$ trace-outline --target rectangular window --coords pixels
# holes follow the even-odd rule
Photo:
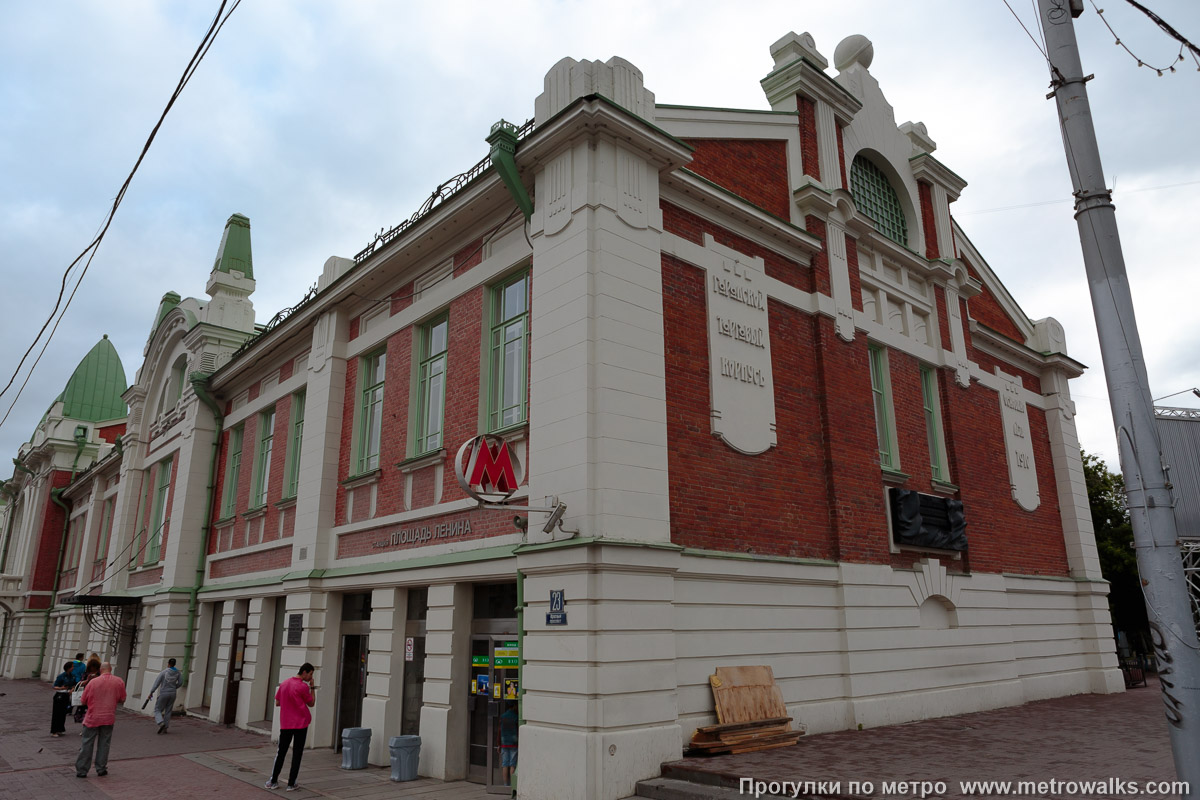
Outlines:
[[[422,331],[419,377],[416,454],[429,453],[442,447],[447,356],[448,319],[444,317],[425,326]]]
[[[526,271],[493,288],[491,308],[489,402],[488,429],[494,431],[524,422],[526,418],[528,340],[529,336],[528,309],[529,275]]]
[[[380,452],[382,421],[382,408],[386,362],[386,351],[382,351],[363,358],[361,362],[362,376],[360,383],[362,388],[359,405],[359,450],[357,475],[378,469]]]
[[[935,371],[932,367],[921,365],[921,378],[924,410],[928,441],[932,476],[934,480],[948,481],[948,470],[945,462],[943,433],[940,415],[940,405]]]
[[[251,506],[257,508],[266,504],[269,486],[271,461],[272,457],[275,417],[275,411],[273,408],[259,415],[259,439],[255,460],[253,493]]]
[[[81,517],[77,517],[69,522],[67,533],[67,539],[64,552],[62,570],[64,572],[74,569],[77,565],[74,560],[76,548],[76,543],[79,533],[79,524]]]
[[[156,563],[159,559],[163,528],[165,524],[165,508],[169,491],[172,463],[170,458],[159,463],[157,467],[157,478],[151,519],[152,519],[144,563]]]
[[[103,561],[107,556],[107,552],[115,511],[115,498],[106,499],[103,506],[100,523],[100,527],[95,556],[95,561]]]
[[[236,511],[237,497],[244,428],[241,424],[230,431],[225,477],[224,495],[222,505],[221,518],[227,518],[233,516]]]
[[[894,427],[887,359],[884,349],[872,343],[869,347],[870,373],[875,415],[880,462],[882,468],[895,470],[899,469],[899,461],[894,439]]]
[[[302,391],[295,393],[292,397],[291,412],[291,429],[288,448],[288,469],[285,490],[285,497],[290,498],[297,496],[300,468],[300,457],[303,432],[306,397],[306,393]]]

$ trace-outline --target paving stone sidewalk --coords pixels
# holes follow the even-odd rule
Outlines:
[[[48,684],[36,681],[0,679],[0,800],[25,800],[66,796],[76,800],[184,800],[195,798],[238,800],[245,798],[343,798],[347,800],[375,800],[385,798],[412,800],[484,800],[487,796],[482,786],[425,779],[401,783],[390,782],[390,769],[378,767],[352,771],[340,769],[341,757],[330,749],[306,750],[302,763],[298,793],[263,789],[276,751],[268,737],[189,717],[175,717],[168,734],[158,735],[152,718],[123,709],[119,711],[113,737],[108,776],[77,779],[74,769],[81,726],[68,720],[66,735],[58,739],[49,735],[52,694]]]
[[[1137,781],[1139,785],[1176,779],[1159,685],[1152,679],[1147,686],[1112,695],[1079,695],[1034,702],[1015,707],[860,731],[848,731],[801,738],[797,746],[760,752],[704,758],[688,758],[664,766],[664,777],[678,777],[705,784],[737,788],[744,777],[766,782],[802,781],[840,785],[828,795],[844,797],[883,797],[883,781],[946,782],[946,797],[1014,796],[1016,791],[963,793],[958,782],[977,781]],[[1088,792],[1046,791],[1032,794],[1038,797],[1125,798],[1139,794],[1127,785],[1114,784],[1104,790]],[[872,782],[873,792],[850,792],[850,781]],[[1175,795],[1169,792],[1147,796],[1166,799]]]

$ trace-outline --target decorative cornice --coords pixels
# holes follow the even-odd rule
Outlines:
[[[912,168],[913,177],[917,180],[923,180],[943,187],[946,191],[951,202],[957,199],[968,183],[929,153],[923,153],[912,157],[909,161]]]
[[[972,319],[968,322],[973,344],[982,351],[1016,366],[1040,372],[1045,369],[1055,369],[1065,373],[1070,378],[1079,377],[1086,369],[1085,365],[1065,355],[1057,353],[1043,354],[996,331]]]
[[[759,82],[772,108],[792,95],[800,94],[811,100],[819,100],[830,104],[839,125],[848,125],[863,106],[861,102],[820,68],[806,58],[801,57],[773,71]]]
[[[662,183],[663,192],[662,201],[677,205],[791,260],[797,260],[798,254],[809,258],[821,250],[823,240],[807,231],[768,213],[713,183],[689,171],[681,170],[663,176]]]

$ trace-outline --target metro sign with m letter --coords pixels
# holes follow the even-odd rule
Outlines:
[[[480,502],[501,503],[515,492],[524,478],[524,468],[512,447],[500,437],[485,434],[470,439],[461,446],[455,458],[455,470],[460,487],[470,496]]]

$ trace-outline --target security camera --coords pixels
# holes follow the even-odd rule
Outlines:
[[[552,512],[543,528],[544,533],[552,533],[556,525],[558,525],[563,517],[567,508],[565,503],[559,502]]]
[[[513,523],[515,528],[523,532],[527,530],[528,522],[527,518],[516,514],[513,518]]]

